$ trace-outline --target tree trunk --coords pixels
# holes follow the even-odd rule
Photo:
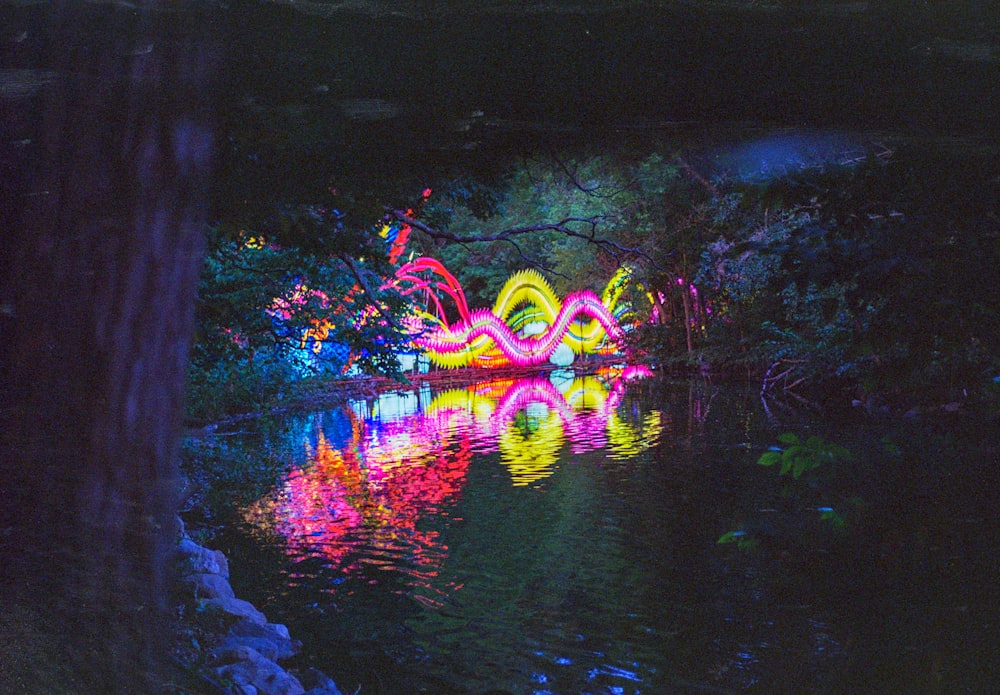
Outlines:
[[[686,346],[687,355],[690,357],[693,353],[692,328],[690,298],[690,291],[688,285],[682,285],[680,289],[684,318]]]
[[[48,610],[61,625],[67,653],[36,657],[68,659],[79,692],[145,692],[164,650],[161,643],[166,559],[175,532],[176,448],[181,426],[184,384],[202,242],[211,144],[211,114],[206,104],[214,57],[189,16],[178,13],[150,13],[115,5],[68,2],[48,9],[38,36],[29,33],[39,52],[22,56],[19,68],[33,71],[34,91],[3,101],[4,138],[19,142],[23,152],[4,145],[3,226],[0,310],[3,333],[0,488],[3,492],[0,533],[0,603],[5,590]]]
[[[688,269],[686,259],[686,254],[682,254],[682,265],[677,269],[675,274],[678,280],[678,287],[680,291],[684,318],[686,351],[689,358],[692,356],[693,352],[690,280],[687,273]]]

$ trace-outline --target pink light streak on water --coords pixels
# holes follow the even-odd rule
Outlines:
[[[628,367],[618,373],[605,390],[594,386],[563,394],[549,379],[494,380],[457,391],[439,407],[431,407],[386,423],[365,419],[350,409],[352,438],[337,449],[319,429],[315,446],[306,443],[308,464],[291,472],[277,495],[261,501],[257,513],[275,522],[276,530],[288,540],[288,553],[298,558],[321,558],[350,576],[368,568],[405,569],[413,586],[426,588],[448,552],[435,531],[421,528],[420,520],[427,515],[445,514],[461,495],[473,453],[495,452],[506,427],[512,426],[518,413],[539,404],[557,414],[574,454],[606,446],[605,422],[621,399],[628,381],[652,374],[646,367]],[[437,598],[424,594],[423,599],[433,604]]]

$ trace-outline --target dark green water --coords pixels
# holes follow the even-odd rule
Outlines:
[[[940,413],[907,423],[872,418],[856,410],[839,414],[761,401],[754,386],[640,379],[627,384],[608,379],[544,385],[541,381],[491,384],[444,395],[424,390],[290,419],[262,445],[289,450],[289,475],[273,492],[251,506],[216,545],[230,555],[237,591],[306,643],[303,654],[286,666],[316,666],[331,675],[346,694],[479,693],[624,695],[680,693],[991,693],[1000,688],[1000,561],[997,554],[998,439],[995,425],[974,424],[969,415]],[[793,479],[755,462],[786,431],[838,444],[852,454]],[[716,543],[728,531],[739,531],[750,547]]]

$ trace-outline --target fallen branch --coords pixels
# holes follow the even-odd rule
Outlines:
[[[794,380],[789,383],[789,377],[799,365],[805,364],[807,360],[796,360],[783,358],[775,361],[768,367],[762,379],[760,394],[763,397],[777,385],[780,381],[784,380],[784,385],[782,391],[789,393],[797,386],[808,380],[804,376]],[[772,374],[775,370],[784,366],[784,368],[779,374]]]

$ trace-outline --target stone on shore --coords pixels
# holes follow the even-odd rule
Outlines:
[[[262,625],[247,620],[236,623],[232,626],[220,644],[213,652],[213,656],[231,649],[242,646],[246,646],[255,650],[265,657],[275,661],[292,657],[300,651],[302,645],[300,641],[291,639],[287,629],[284,625],[272,623]]]
[[[226,633],[217,634],[218,643],[207,655],[213,675],[230,682],[238,695],[305,695],[308,687],[308,695],[341,695],[334,682],[320,671],[310,668],[303,675],[306,686],[276,662],[298,653],[302,646],[300,641],[292,639],[286,625],[268,622],[265,615],[249,602],[236,597],[229,580],[229,569],[226,557],[222,552],[201,547],[187,536],[177,545],[179,584],[201,609],[216,610],[228,616]]]
[[[230,576],[227,559],[221,551],[208,549],[197,544],[189,538],[184,538],[178,543],[177,550],[182,557],[184,563],[180,575],[185,575],[202,573],[218,575],[228,580]]]
[[[218,574],[204,573],[193,573],[180,578],[181,583],[190,589],[196,599],[235,599],[235,594],[230,584],[226,578]]]
[[[206,608],[214,608],[235,618],[247,620],[262,625],[267,624],[267,620],[265,615],[249,602],[238,598],[216,598],[202,600],[202,605]]]
[[[224,656],[230,662],[212,669],[217,677],[231,680],[237,686],[251,685],[262,695],[304,695],[305,689],[297,679],[272,660],[268,659],[247,645],[230,649]]]

